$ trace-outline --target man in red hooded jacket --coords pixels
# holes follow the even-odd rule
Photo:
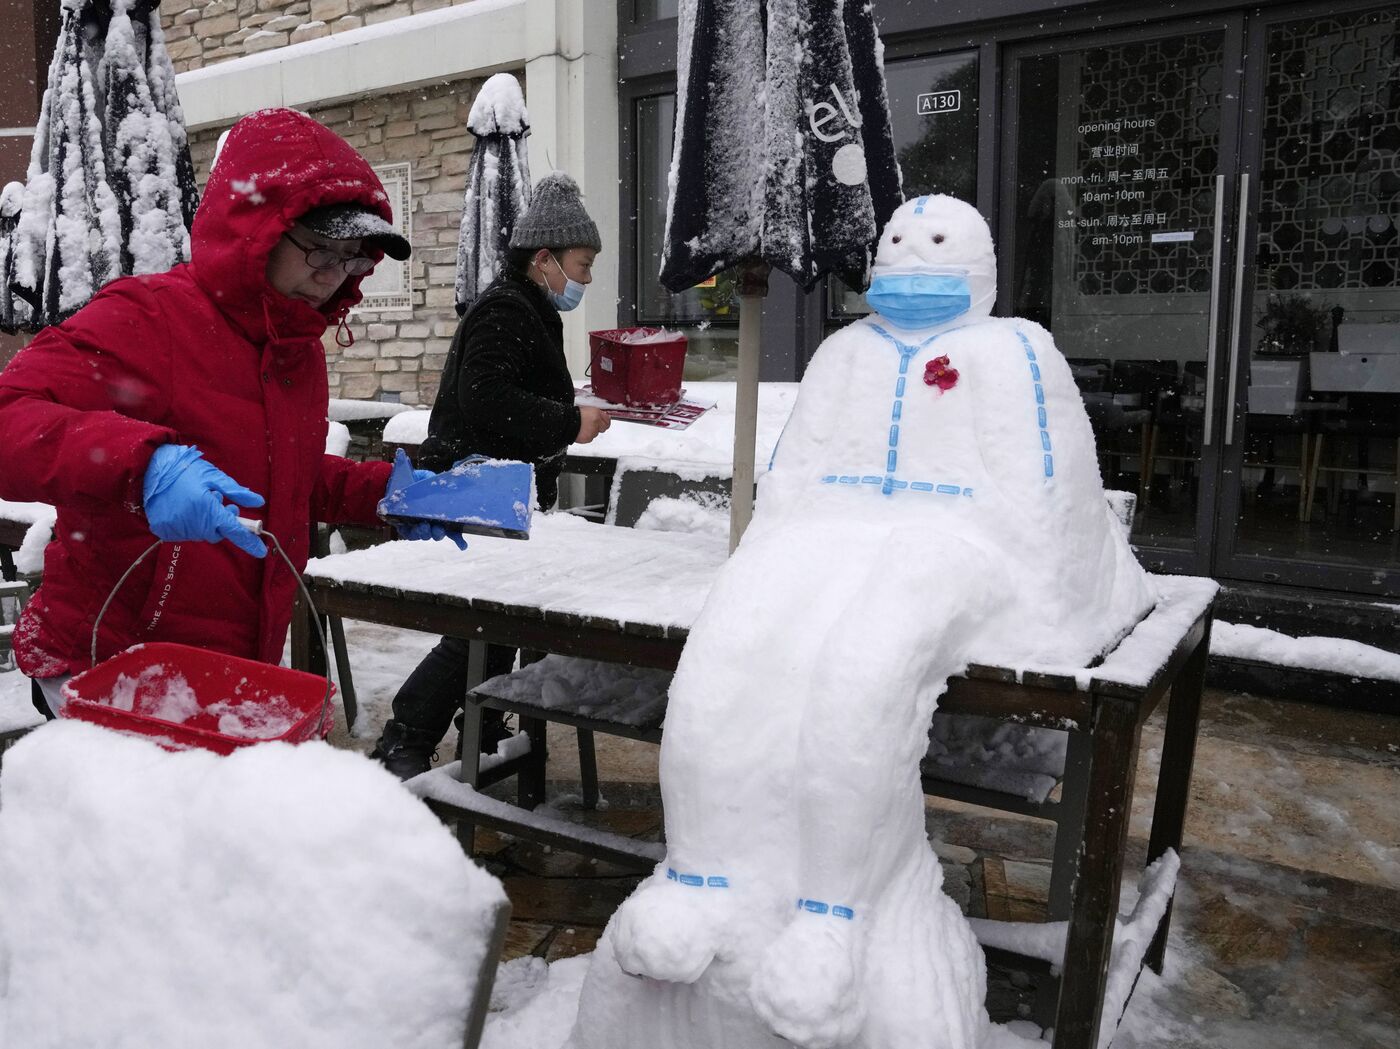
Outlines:
[[[387,463],[359,464],[324,453],[329,389],[320,337],[360,300],[360,280],[385,253],[406,259],[410,244],[394,230],[387,195],[367,162],[342,139],[304,114],[276,108],[249,115],[232,127],[213,167],[192,227],[191,261],[164,274],[124,278],[110,283],[72,318],[39,334],[0,375],[0,498],[56,505],[55,539],[46,549],[43,581],[13,634],[16,657],[56,711],[59,682],[88,667],[92,625],[117,579],[156,538],[169,540],[124,583],[100,624],[98,659],[143,641],[174,641],[276,664],[281,655],[297,585],[284,564],[237,524],[237,515],[256,518],[277,537],[299,571],[307,559],[311,521],[373,523],[391,471]]]

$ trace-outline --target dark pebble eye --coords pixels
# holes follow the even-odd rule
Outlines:
[[[892,243],[897,244],[901,242],[902,236],[897,234],[892,236]]]
[[[945,238],[943,234],[934,234],[932,239],[935,244],[939,244],[943,243]]]

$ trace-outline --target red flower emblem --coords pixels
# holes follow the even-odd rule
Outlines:
[[[945,355],[929,360],[925,366],[924,381],[927,385],[934,386],[945,392],[955,386],[959,378],[959,372],[951,367],[949,357]]]

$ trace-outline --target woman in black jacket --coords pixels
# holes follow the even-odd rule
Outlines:
[[[505,271],[485,290],[462,319],[451,346],[417,466],[441,472],[470,454],[532,462],[539,509],[548,510],[556,501],[563,456],[570,443],[587,443],[609,427],[609,417],[599,409],[573,405],[574,388],[564,354],[560,313],[577,307],[591,278],[592,263],[602,244],[596,226],[583,208],[576,183],[558,171],[540,180],[530,206],[513,231]],[[372,754],[403,779],[427,771],[438,743],[466,698],[468,643],[445,636],[408,678],[393,701],[393,712]],[[486,676],[509,672],[516,656],[513,648],[492,645],[487,647]],[[507,733],[499,713],[488,711],[482,734],[482,748],[490,753]]]

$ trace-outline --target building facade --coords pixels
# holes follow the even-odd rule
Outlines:
[[[1152,570],[1214,575],[1242,594],[1265,593],[1272,608],[1317,606],[1340,594],[1372,600],[1360,614],[1351,601],[1334,630],[1396,648],[1394,598],[1400,595],[1400,70],[1396,60],[1400,5],[1370,2],[1238,4],[1187,0],[1155,10],[1117,0],[1072,4],[1042,0],[876,4],[905,194],[950,193],[980,208],[999,245],[999,314],[1025,316],[1046,326],[1073,367],[1096,431],[1106,486],[1137,493],[1134,545]],[[624,185],[621,279],[623,319],[693,326],[723,359],[736,333],[724,285],[668,297],[656,282],[674,106],[675,0],[640,0],[619,15],[620,139]],[[861,299],[834,281],[808,295],[775,275],[765,315],[764,378],[795,378],[822,337],[862,312]]]

